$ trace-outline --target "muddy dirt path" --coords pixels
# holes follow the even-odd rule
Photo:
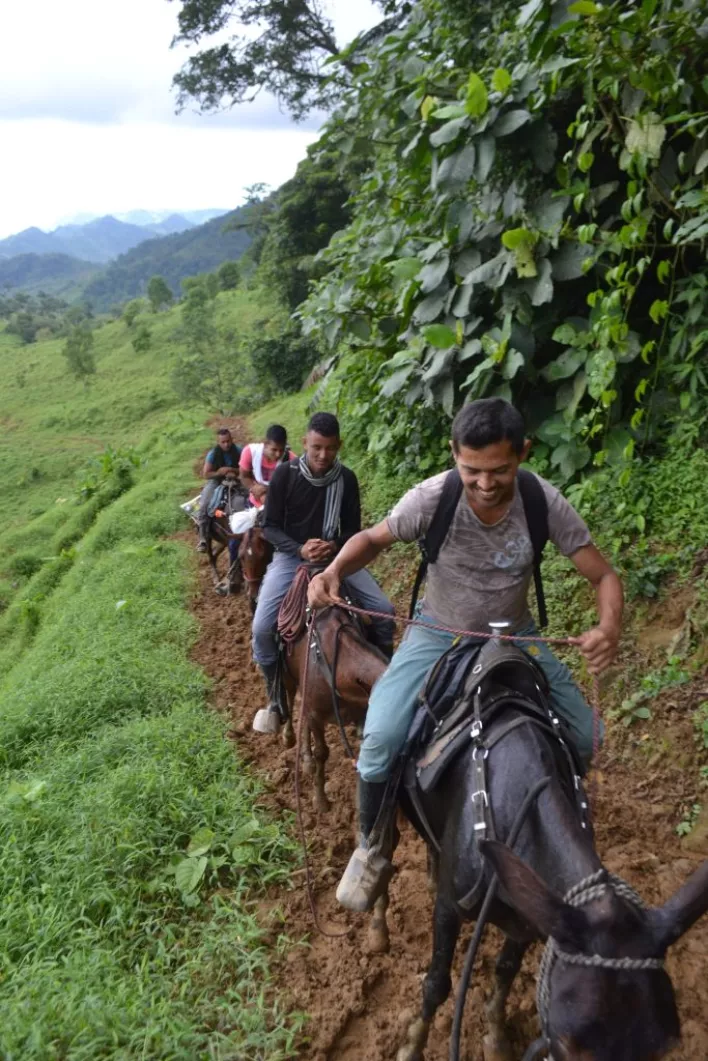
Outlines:
[[[389,955],[370,955],[366,948],[367,919],[341,911],[334,899],[336,883],[350,855],[354,834],[354,774],[333,732],[326,790],[334,806],[327,816],[317,816],[311,806],[311,779],[303,778],[304,814],[315,878],[316,903],[323,926],[349,929],[346,938],[328,939],[313,932],[301,871],[293,874],[292,887],[272,897],[272,905],[284,910],[286,929],[291,938],[309,938],[309,946],[294,947],[275,973],[282,994],[291,1007],[310,1013],[309,1037],[298,1056],[316,1061],[392,1061],[405,1026],[417,1008],[430,950],[432,903],[426,889],[424,846],[406,823],[401,823],[402,840],[395,857],[399,870],[392,885],[389,915],[391,946]],[[607,753],[597,815],[598,846],[608,869],[623,876],[652,904],[668,897],[708,852],[683,852],[673,830],[689,784],[695,783],[690,727],[677,706],[666,741],[688,749],[687,755],[642,754],[621,743]],[[200,592],[194,599],[194,610],[203,632],[193,655],[215,681],[215,705],[230,718],[230,735],[242,756],[262,775],[272,810],[291,813],[294,809],[294,750],[285,750],[278,739],[252,733],[251,718],[264,699],[261,680],[249,658],[250,615],[243,597],[219,598],[213,592],[205,563],[200,564]],[[708,918],[672,950],[667,966],[677,988],[684,1042],[674,1055],[675,1061],[700,1061],[708,1057]],[[529,953],[510,1000],[514,1045],[518,1058],[538,1032],[534,976],[540,950]],[[481,1061],[483,985],[489,985],[499,938],[491,929],[483,947],[481,968],[468,998],[463,1055],[467,1061]],[[438,1014],[426,1054],[427,1061],[446,1061],[453,1006],[449,1000]],[[463,932],[453,978],[455,988],[470,931]]]

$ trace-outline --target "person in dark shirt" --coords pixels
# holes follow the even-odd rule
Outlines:
[[[220,427],[217,433],[217,444],[206,456],[203,469],[203,476],[206,482],[201,494],[198,521],[199,537],[196,551],[207,552],[207,547],[206,539],[209,519],[208,509],[215,491],[226,475],[231,474],[238,475],[241,450],[233,441],[230,430],[225,427]]]
[[[339,425],[335,415],[317,412],[310,420],[304,440],[305,451],[302,457],[277,467],[270,480],[265,509],[264,536],[276,549],[260,589],[252,630],[252,656],[263,672],[269,697],[268,707],[258,712],[254,720],[254,730],[275,733],[280,728],[281,712],[278,697],[278,649],[276,635],[278,611],[300,564],[304,562],[327,564],[350,538],[361,530],[360,496],[356,475],[338,461],[338,454],[341,444]],[[364,569],[347,582],[352,595],[363,608],[392,615],[395,610],[370,574]],[[392,619],[375,619],[372,624],[373,638],[387,656],[391,657],[394,626]]]

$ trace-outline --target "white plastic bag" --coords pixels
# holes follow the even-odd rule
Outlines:
[[[180,507],[188,517],[195,521],[197,520],[200,505],[201,493],[194,498],[180,505]]]
[[[252,507],[240,512],[234,513],[229,517],[229,523],[232,534],[244,534],[255,525],[256,519],[259,511],[256,507]]]

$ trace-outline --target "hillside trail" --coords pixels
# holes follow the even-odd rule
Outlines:
[[[315,1061],[392,1061],[404,1029],[419,1007],[421,984],[431,952],[432,901],[427,891],[425,848],[408,823],[400,820],[401,841],[394,858],[399,869],[392,883],[389,916],[391,947],[388,955],[369,955],[366,946],[368,917],[349,914],[338,906],[333,893],[355,842],[355,775],[333,727],[328,734],[331,755],[327,767],[327,792],[333,807],[327,815],[317,815],[312,807],[312,781],[302,778],[303,812],[314,876],[319,921],[328,929],[349,928],[346,938],[326,938],[314,932],[301,869],[293,871],[290,886],[272,893],[260,905],[261,919],[274,944],[281,932],[308,945],[291,947],[283,960],[272,959],[276,989],[284,1006],[309,1013],[308,1038],[297,1056]],[[631,754],[618,746],[606,753],[596,815],[598,848],[607,867],[630,882],[649,903],[659,904],[679,886],[707,853],[683,851],[673,830],[694,771],[688,762],[693,744],[686,711],[675,690],[669,742],[686,751],[684,756]],[[214,705],[229,718],[229,734],[240,755],[259,775],[267,791],[263,802],[275,815],[294,812],[294,749],[284,750],[280,739],[253,733],[251,719],[264,700],[263,682],[250,657],[250,614],[243,596],[220,598],[214,593],[206,564],[199,564],[199,588],[192,605],[202,631],[192,656],[214,680]],[[696,1061],[708,1057],[708,918],[704,918],[669,954],[668,969],[676,986],[684,1040],[672,1057],[676,1061]],[[481,1042],[486,1029],[482,1010],[501,936],[495,929],[488,929],[467,1003],[462,1057],[469,1061],[483,1061]],[[511,1031],[517,1057],[539,1032],[535,1006],[535,974],[541,948],[529,952],[510,996]],[[453,1002],[449,1000],[437,1014],[426,1053],[426,1061],[447,1061]],[[466,926],[459,943],[453,974],[454,993],[472,927]],[[689,695],[707,695],[703,689]]]

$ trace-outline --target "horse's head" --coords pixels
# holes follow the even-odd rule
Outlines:
[[[588,890],[587,905],[572,905],[559,897],[530,868],[501,843],[485,843],[484,854],[498,874],[508,902],[541,936],[549,939],[539,979],[539,1006],[553,1061],[659,1061],[679,1042],[680,1030],[673,988],[662,961],[668,947],[682,936],[708,908],[708,861],[704,862],[679,891],[660,908],[645,910],[631,895],[624,897],[622,884]]]
[[[239,547],[239,558],[247,595],[252,610],[255,610],[256,601],[262,580],[273,553],[273,548],[265,539],[261,527],[257,524],[244,534]]]

